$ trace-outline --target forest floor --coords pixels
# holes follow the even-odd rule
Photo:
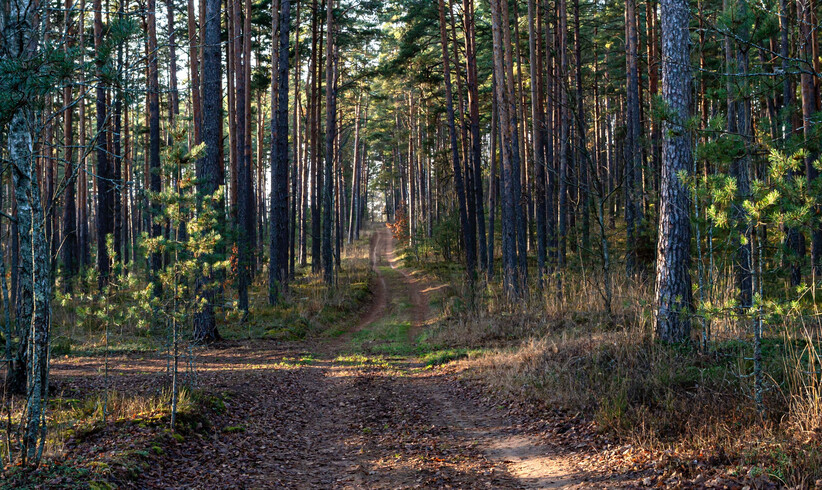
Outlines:
[[[127,429],[106,427],[66,440],[65,451],[76,461],[99,461],[100,488],[123,487],[156,488],[603,488],[665,485],[653,470],[615,471],[607,458],[591,458],[601,451],[601,440],[580,420],[518,408],[490,394],[463,376],[464,363],[433,363],[421,346],[435,314],[433,304],[443,288],[400,266],[394,251],[394,237],[382,226],[370,238],[370,262],[374,272],[371,298],[359,320],[339,336],[295,342],[264,340],[226,341],[197,354],[197,385],[210,406],[206,418],[187,421],[192,428],[173,435],[133,422]],[[167,368],[165,360],[135,352],[112,355],[109,361],[109,388],[121,392],[155,392]],[[103,389],[99,356],[57,358],[52,369],[55,386],[64,399],[82,390]],[[50,479],[45,486],[71,484],[71,474]]]

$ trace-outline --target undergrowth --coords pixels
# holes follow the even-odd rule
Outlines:
[[[81,398],[54,397],[49,402],[49,425],[44,462],[36,469],[7,465],[0,479],[0,489],[77,488],[113,489],[124,483],[138,481],[141,473],[148,468],[154,459],[163,455],[171,445],[178,444],[193,434],[210,428],[209,413],[217,411],[222,402],[221,396],[182,390],[178,402],[176,430],[172,432],[168,427],[170,418],[170,392],[139,395],[114,391],[107,393],[93,393]],[[106,418],[102,416],[106,406]]]
[[[465,361],[469,377],[512,400],[591,419],[601,434],[646,449],[671,461],[698,461],[702,464],[744,468],[751,474],[763,474],[784,485],[813,485],[822,475],[822,360],[821,330],[813,315],[782,312],[767,318],[762,346],[763,369],[766,374],[763,414],[758,412],[754,400],[752,329],[749,320],[734,314],[713,314],[707,322],[698,317],[693,322],[693,341],[690,345],[667,346],[654,340],[651,303],[653,279],[615,281],[611,314],[605,310],[600,273],[590,269],[584,278],[577,272],[563,276],[563,294],[560,298],[555,287],[557,276],[549,277],[542,292],[532,278],[529,290],[535,293],[512,304],[503,294],[499,282],[481,279],[473,293],[463,286],[443,301],[443,317],[433,329],[428,342],[461,351],[485,348]],[[465,284],[464,271],[459,265],[432,258],[420,259],[407,252],[405,262],[454,285]],[[713,327],[709,342],[701,342],[704,324]]]

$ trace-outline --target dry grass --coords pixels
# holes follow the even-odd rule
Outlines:
[[[564,295],[559,301],[554,277],[542,292],[512,304],[505,299],[497,282],[484,284],[476,308],[465,307],[466,290],[459,299],[451,299],[431,341],[454,347],[491,347],[486,353],[467,360],[470,375],[503,395],[520,401],[534,400],[536,406],[547,406],[594,420],[600,432],[661,455],[678,455],[676,460],[747,468],[754,473],[767,473],[773,480],[792,485],[812,483],[822,476],[822,351],[819,328],[805,327],[803,322],[811,317],[793,314],[770,318],[763,342],[763,364],[766,375],[764,419],[757,411],[753,398],[753,357],[751,325],[732,314],[715,313],[710,317],[713,337],[706,350],[701,347],[702,321],[695,317],[692,346],[667,346],[654,341],[651,302],[653,285],[648,281],[635,283],[615,274],[611,315],[606,312],[601,276],[589,271],[587,277],[573,276],[563,277]],[[454,281],[459,273],[442,267],[429,267],[443,279]],[[715,291],[716,297],[732,297],[732,291]]]
[[[171,394],[168,389],[158,393],[128,393],[112,390],[103,392],[91,393],[82,398],[54,397],[49,400],[49,409],[47,413],[47,434],[43,454],[46,461],[62,458],[67,452],[66,444],[71,440],[81,440],[104,429],[107,424],[142,424],[146,426],[167,427],[171,412]],[[14,457],[19,444],[16,436],[18,427],[16,421],[21,420],[23,404],[20,399],[11,399],[5,406],[2,425],[3,439],[0,443],[0,449],[4,462],[8,462],[10,453]],[[196,411],[196,400],[188,390],[181,389],[178,399],[178,417],[185,417]],[[8,420],[12,421],[9,427]]]

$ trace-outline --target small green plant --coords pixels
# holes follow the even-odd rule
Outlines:
[[[193,319],[206,305],[201,291],[215,290],[217,286],[215,271],[227,270],[228,262],[219,260],[217,251],[222,245],[223,238],[217,225],[222,196],[221,191],[209,196],[201,196],[195,191],[194,162],[203,155],[204,144],[188,149],[185,126],[181,125],[171,131],[173,143],[166,148],[163,170],[166,175],[174,177],[176,184],[159,193],[152,193],[148,196],[159,214],[154,219],[166,223],[172,231],[170,234],[151,237],[144,233],[142,242],[156,268],[162,256],[170,258],[163,267],[153,271],[152,282],[149,287],[153,316],[166,327],[168,334],[167,352],[171,362],[172,393],[171,404],[171,429],[175,426],[181,382],[179,378],[179,362],[185,351],[190,385],[195,383],[196,375],[192,347]]]
[[[223,429],[223,432],[231,434],[232,433],[242,433],[246,432],[246,428],[243,426],[228,426]]]

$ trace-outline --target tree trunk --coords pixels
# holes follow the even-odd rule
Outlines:
[[[792,78],[789,73],[790,66],[789,61],[789,51],[790,47],[789,36],[789,21],[788,12],[789,0],[780,0],[780,57],[782,58],[783,82],[782,119],[782,137],[785,142],[795,132],[792,122],[795,112],[794,101],[795,92]],[[791,253],[790,264],[791,271],[790,282],[792,287],[800,286],[802,278],[802,263],[806,254],[805,247],[805,235],[795,228],[787,228],[786,233],[786,244]]]
[[[511,89],[513,87],[511,57],[502,53],[506,50],[503,31],[509,30],[510,26],[504,20],[503,9],[507,8],[507,2],[502,3],[498,0],[492,0],[491,6],[492,14],[494,70],[501,138],[502,160],[501,180],[502,236],[503,284],[506,295],[511,299],[520,295],[517,256],[517,203],[514,197],[514,188],[520,184],[513,161],[517,143],[512,119],[516,119],[516,101]]]
[[[42,455],[46,434],[45,415],[48,392],[51,279],[48,249],[44,227],[44,214],[37,182],[36,160],[33,150],[32,128],[39,118],[32,110],[35,101],[24,99],[13,113],[8,128],[8,156],[11,167],[17,210],[16,218],[19,235],[19,295],[16,314],[19,341],[16,359],[12,362],[7,380],[10,391],[26,391],[26,403],[22,419],[23,431],[22,463],[37,465]],[[5,35],[4,53],[11,59],[18,59],[23,67],[35,56],[39,41],[36,37],[37,27],[36,17],[39,10],[32,0],[11,0],[7,16],[0,15]],[[39,76],[33,72],[24,72],[26,78]]]
[[[347,240],[349,244],[353,243],[359,206],[359,201],[360,165],[359,156],[361,116],[361,96],[359,96],[355,108],[355,122],[354,155],[352,167],[351,194],[351,199],[349,212]]]
[[[490,280],[494,275],[495,224],[497,195],[498,184],[497,179],[498,160],[497,156],[499,145],[499,112],[496,85],[497,84],[495,71],[492,71],[492,118],[491,127],[490,160],[489,197],[489,213],[487,259],[487,278]]]
[[[625,24],[626,28],[626,70],[627,74],[626,95],[626,131],[624,189],[627,248],[626,253],[626,268],[629,275],[635,274],[638,268],[637,257],[637,242],[640,238],[638,229],[642,220],[642,215],[638,187],[641,183],[637,174],[642,166],[640,143],[641,136],[639,86],[638,75],[638,45],[636,19],[636,0],[626,0]]]
[[[250,61],[244,58],[244,39],[251,34],[243,30],[243,5],[242,0],[232,0],[234,4],[233,15],[233,21],[235,34],[234,41],[235,88],[236,92],[235,99],[235,152],[237,164],[237,271],[238,307],[247,315],[249,307],[248,290],[251,278],[251,248],[253,244],[249,227],[253,225],[249,200],[252,194],[252,190],[249,186],[251,179],[250,161],[246,157],[246,132],[247,128],[246,111],[246,83],[245,66]]]
[[[246,190],[241,197],[245,197],[246,216],[243,223],[246,230],[247,257],[246,259],[248,276],[247,280],[250,285],[256,272],[256,259],[257,255],[255,252],[257,244],[256,235],[256,202],[254,190],[254,171],[252,159],[252,119],[251,108],[252,96],[251,73],[251,42],[253,32],[251,28],[252,6],[252,0],[245,0],[243,36],[243,67],[244,119],[245,124],[244,139],[242,143],[242,154],[244,161],[244,168],[245,181],[241,187]]]
[[[471,143],[471,165],[470,169],[473,173],[474,197],[478,239],[478,251],[480,255],[480,267],[485,268],[488,259],[485,223],[485,217],[483,193],[480,124],[479,99],[477,60],[475,8],[473,0],[463,0],[467,81],[469,108]]]
[[[459,150],[456,131],[448,46],[448,40],[444,0],[438,0],[441,44],[443,60],[443,71],[445,80],[446,98],[446,105],[451,151],[451,158],[454,175],[455,189],[457,196],[461,228],[466,250],[466,265],[469,283],[469,287],[473,287],[475,276],[476,258],[471,251],[476,251],[475,238],[470,231],[468,219],[466,198],[463,180],[463,174],[459,159]]]
[[[327,18],[326,23],[327,36],[326,49],[326,123],[325,146],[325,182],[323,194],[322,258],[325,283],[332,286],[334,275],[332,244],[332,233],[334,170],[334,141],[336,137],[337,126],[335,80],[335,76],[334,13],[334,0],[327,0],[326,11]]]
[[[221,51],[220,0],[205,0],[205,9],[201,13],[201,20],[204,24],[202,67],[202,139],[206,146],[204,156],[196,162],[197,191],[199,195],[198,202],[211,197],[219,188],[222,163],[221,153],[222,141],[221,127],[223,120],[221,84]],[[214,270],[207,265],[204,269],[204,279],[198,283],[199,300],[202,307],[194,315],[194,337],[196,341],[207,343],[219,340],[220,336],[217,329],[214,308],[217,289],[213,283],[215,279]],[[224,215],[219,208],[217,214],[219,223]]]
[[[577,182],[579,191],[578,198],[578,205],[581,209],[583,223],[581,228],[582,242],[582,250],[590,250],[590,179],[591,159],[587,147],[587,133],[586,116],[584,110],[582,79],[582,52],[580,35],[579,0],[574,0],[574,46],[576,66],[575,71],[576,105],[577,151]]]
[[[570,125],[568,111],[567,78],[568,74],[567,43],[567,0],[558,0],[558,18],[557,26],[558,30],[559,70],[556,82],[556,88],[559,93],[559,109],[560,130],[558,146],[559,146],[558,207],[558,264],[560,269],[564,268],[566,261],[568,217],[568,172]],[[560,294],[562,289],[561,284],[559,288]]]
[[[691,83],[689,44],[689,8],[687,0],[661,0],[662,80],[662,95],[669,114],[663,124],[662,173],[661,177],[660,214],[657,254],[656,300],[655,331],[659,339],[666,342],[688,342],[690,338],[690,315],[693,308],[690,274],[690,248],[689,191],[678,175],[691,170],[692,156],[690,133],[686,125],[690,115]]]
[[[98,58],[97,63],[96,110],[96,125],[97,135],[95,141],[97,161],[97,214],[96,218],[97,230],[97,270],[99,275],[98,283],[100,290],[109,281],[110,261],[106,242],[107,236],[114,232],[113,174],[108,157],[109,153],[107,147],[107,118],[106,89],[104,79],[104,60]],[[94,35],[95,47],[98,51],[102,49],[103,39],[102,7],[100,0],[94,0]],[[151,49],[152,57],[156,73],[156,59],[153,55],[155,49]],[[159,145],[157,151],[157,162],[159,167]],[[159,119],[156,130],[159,138]],[[156,47],[156,36],[152,45]],[[149,90],[155,94],[151,86]],[[150,5],[149,9],[153,11]]]
[[[523,129],[526,125],[524,105],[520,96],[523,91],[521,61],[519,50],[518,10],[515,10],[514,20],[515,40],[511,39],[511,24],[508,3],[503,3],[501,12],[502,18],[503,52],[505,66],[508,71],[506,80],[509,97],[509,122],[512,136],[511,183],[511,205],[515,207],[515,215],[517,246],[516,260],[517,258],[516,285],[518,294],[524,294],[527,283],[528,219],[528,209],[527,200],[522,197],[523,189],[527,184],[526,180],[527,168],[527,148],[525,144],[524,131],[520,131],[518,121],[522,121]],[[517,78],[514,77],[514,47],[516,43]]]
[[[557,262],[558,253],[557,220],[557,173],[555,158],[555,149],[557,113],[555,92],[557,64],[554,55],[556,51],[556,15],[546,15],[546,36],[545,43],[547,83],[546,88],[547,99],[545,119],[545,129],[547,138],[543,143],[545,147],[545,166],[547,174],[547,188],[545,193],[546,217],[546,246],[549,259],[549,268],[552,272]],[[546,14],[552,12],[548,7],[546,0],[545,9]],[[551,22],[554,22],[554,33],[550,29]]]
[[[66,183],[64,198],[63,221],[63,242],[61,251],[63,266],[63,276],[64,288],[67,292],[71,290],[71,283],[78,272],[80,259],[78,246],[76,208],[77,204],[76,193],[76,183],[79,166],[74,163],[74,109],[72,105],[72,88],[69,84],[63,88],[64,124],[64,152]],[[64,21],[69,39],[65,44],[66,53],[73,48],[74,43],[71,41],[74,29],[71,29],[71,8],[73,4],[73,0],[66,0],[65,4]]]
[[[279,31],[279,57],[276,76],[272,73],[272,128],[270,218],[270,237],[269,250],[270,254],[269,277],[269,302],[274,305],[279,299],[280,288],[285,284],[288,274],[289,227],[288,220],[288,175],[289,171],[288,144],[288,94],[289,90],[288,69],[290,10],[290,0],[280,0]],[[276,26],[272,26],[272,36],[275,40]],[[276,95],[276,111],[274,101]]]
[[[753,280],[752,229],[748,213],[743,203],[751,197],[751,182],[749,146],[752,128],[750,100],[746,92],[746,84],[748,68],[747,46],[747,29],[743,26],[734,26],[734,39],[729,35],[725,36],[726,69],[729,74],[726,83],[728,102],[727,130],[730,136],[737,138],[735,152],[730,167],[730,176],[736,180],[737,186],[736,200],[733,204],[733,217],[737,228],[732,231],[732,246],[736,249],[734,258],[735,282],[739,304],[744,309],[753,305]],[[746,7],[745,0],[739,2],[740,14],[744,18]],[[725,7],[730,8],[726,0]]]
[[[322,266],[321,249],[321,223],[323,183],[323,173],[320,156],[320,118],[321,114],[320,95],[322,83],[320,79],[323,43],[319,21],[319,6],[317,0],[313,0],[312,11],[312,91],[311,116],[312,162],[313,178],[311,206],[312,271],[316,273],[320,271]]]
[[[807,154],[805,161],[806,176],[809,186],[820,175],[814,164],[819,152],[814,135],[814,121],[819,95],[814,81],[815,77],[811,71],[815,67],[812,63],[813,56],[814,27],[811,0],[797,0],[797,13],[799,34],[798,41],[799,56],[804,62],[800,76],[800,80],[802,100],[802,124]],[[811,258],[813,271],[815,276],[822,274],[822,228],[817,224],[811,231]],[[820,209],[815,209],[816,215],[820,213]]]
[[[300,2],[296,0],[296,7],[294,41],[295,46],[294,95],[294,107],[292,116],[293,138],[293,154],[294,162],[292,166],[291,183],[291,211],[289,235],[290,242],[289,251],[289,277],[294,277],[296,268],[298,237],[298,230],[302,230],[300,217],[301,213],[301,197],[303,160],[301,156],[302,146],[302,134],[299,116],[301,107],[300,84],[301,77],[300,48]]]
[[[540,287],[542,285],[546,268],[545,264],[547,255],[546,240],[545,169],[545,141],[546,137],[544,121],[544,112],[541,53],[539,49],[541,44],[537,39],[536,0],[528,0],[529,66],[530,64],[532,127],[534,175],[535,182],[534,191],[535,196],[538,276]]]

